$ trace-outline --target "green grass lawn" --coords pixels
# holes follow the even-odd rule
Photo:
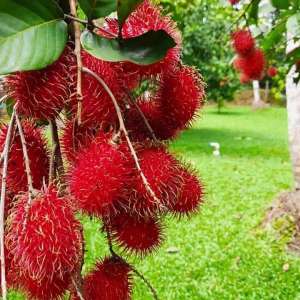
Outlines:
[[[265,210],[279,192],[290,188],[292,181],[287,143],[286,110],[279,108],[275,108],[254,112],[250,108],[238,107],[226,108],[222,114],[217,114],[213,108],[207,108],[193,128],[183,134],[171,147],[172,151],[191,162],[198,171],[206,187],[206,200],[199,214],[190,219],[177,220],[167,219],[165,233],[166,239],[159,251],[141,261],[135,258],[130,259],[157,289],[161,300],[235,299],[281,300],[300,299],[300,260],[284,253],[283,246],[269,234],[264,233],[258,226],[264,216]],[[86,219],[85,226],[87,257],[84,272],[90,269],[97,258],[108,252],[103,237],[95,232],[100,224]],[[147,300],[152,298],[145,286],[139,279],[135,279],[133,300]],[[219,158],[213,157],[209,142],[220,142],[222,156]],[[179,248],[179,253],[169,254],[167,249],[171,247]],[[284,271],[283,266],[289,265],[288,271]],[[10,299],[17,299],[15,295]]]

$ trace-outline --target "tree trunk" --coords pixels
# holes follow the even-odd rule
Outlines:
[[[293,170],[295,182],[295,189],[300,191],[300,84],[294,84],[295,67],[291,69],[291,70],[287,76],[286,81],[287,110],[288,116],[288,124],[289,136],[290,150]]]
[[[260,92],[260,88],[259,81],[255,80],[252,82],[253,86],[253,94],[254,96],[252,104],[253,109],[265,108],[266,106],[266,105],[261,99]]]

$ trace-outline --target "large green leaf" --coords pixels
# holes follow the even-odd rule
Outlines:
[[[117,10],[117,0],[79,0],[79,2],[80,6],[88,18],[89,19],[95,19],[107,16],[111,13]]]
[[[103,60],[112,62],[127,61],[142,65],[148,65],[162,60],[165,56],[168,50],[176,45],[173,39],[163,30],[155,31],[150,31],[140,36],[134,38],[121,40],[119,39],[107,39],[86,30],[82,33],[81,40],[84,49],[92,55]]]
[[[291,3],[290,4],[290,0],[271,0],[271,4],[275,7],[279,9],[288,9]]]
[[[259,5],[261,0],[252,0],[250,4],[248,16],[249,16],[249,21],[252,23],[257,23],[259,10]]]
[[[39,69],[43,68],[57,60],[64,48],[67,40],[67,25],[63,20],[64,16],[63,12],[56,2],[51,0],[0,0],[0,74],[5,74],[17,71],[21,71]]]
[[[266,53],[267,52],[270,51],[272,48],[277,46],[285,36],[284,34],[286,30],[286,24],[283,22],[279,22],[278,24],[274,26],[270,32],[265,36],[262,42],[262,47]]]
[[[131,13],[139,4],[143,2],[143,0],[117,0],[117,6],[118,18],[120,27],[122,27],[123,24],[127,18]]]

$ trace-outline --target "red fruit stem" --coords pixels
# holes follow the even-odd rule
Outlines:
[[[7,290],[6,279],[5,264],[4,241],[4,216],[5,204],[6,186],[7,172],[8,166],[9,152],[11,140],[11,137],[15,122],[15,110],[14,110],[10,121],[7,133],[3,152],[4,162],[2,170],[1,196],[0,213],[0,240],[1,246],[0,250],[1,266],[1,284],[2,296],[3,300],[7,300]]]
[[[76,56],[77,62],[77,90],[76,88],[77,94],[78,105],[77,116],[77,120],[79,125],[81,124],[82,104],[82,98],[83,100],[82,91],[82,65],[81,48],[81,44],[80,40],[81,34],[80,23],[74,20],[73,21],[74,30],[75,38],[75,47],[74,52]],[[71,15],[75,18],[77,18],[77,15],[76,0],[69,0],[70,9],[71,11]]]
[[[158,142],[158,141],[152,128],[148,120],[145,116],[143,112],[140,108],[139,106],[133,98],[130,92],[126,91],[127,94],[129,98],[132,105],[134,105],[144,122],[151,135],[152,139],[156,142]]]
[[[143,172],[140,166],[139,160],[136,153],[134,148],[130,140],[127,130],[125,126],[124,121],[121,110],[114,95],[104,80],[95,73],[89,69],[83,66],[82,71],[90,75],[96,79],[103,87],[109,95],[114,105],[118,117],[120,128],[120,132],[121,130],[124,134],[132,156],[134,160],[137,169],[140,175],[146,189],[153,198],[157,203],[160,203],[160,200],[159,200],[150,186],[148,181]]]
[[[52,136],[52,152],[50,166],[49,183],[51,183],[56,177],[56,173],[58,176],[59,180],[61,184],[64,184],[64,169],[61,150],[58,133],[58,130],[57,125],[55,120],[52,120],[48,123],[50,123],[50,127]]]

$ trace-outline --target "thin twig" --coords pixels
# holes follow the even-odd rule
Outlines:
[[[155,289],[151,284],[144,276],[143,274],[138,271],[135,267],[131,265],[131,268],[134,273],[145,283],[151,292],[153,297],[155,300],[159,300],[158,294],[157,293]]]
[[[4,239],[5,207],[6,184],[8,166],[9,154],[10,145],[11,141],[11,137],[13,129],[15,122],[15,112],[13,112],[9,125],[7,133],[3,152],[4,162],[2,173],[1,193],[0,216],[0,239],[1,247],[0,251],[1,263],[1,284],[2,294],[3,300],[7,300],[7,295],[6,274],[4,244]]]
[[[76,291],[77,295],[78,296],[80,300],[84,300],[84,298],[77,284],[75,279],[72,277],[71,280],[74,287]]]
[[[90,75],[96,79],[103,87],[105,90],[109,95],[114,105],[118,117],[120,128],[120,132],[121,130],[124,134],[132,156],[134,160],[137,169],[140,175],[146,189],[153,198],[157,203],[160,203],[160,201],[155,194],[150,185],[141,168],[137,155],[133,146],[131,142],[126,128],[124,122],[121,110],[115,97],[110,89],[103,79],[96,74],[96,73],[85,67],[84,68],[83,66],[82,71]]]
[[[56,171],[61,184],[65,183],[64,182],[64,169],[61,150],[58,133],[58,130],[57,125],[55,120],[51,120],[50,122],[50,126],[52,138],[52,144],[53,150],[51,158],[51,161],[53,158],[52,166],[52,170],[50,170],[49,183],[51,183],[53,179],[54,180],[56,176]]]
[[[30,166],[30,160],[28,155],[28,151],[26,141],[23,130],[21,122],[17,113],[16,109],[14,109],[16,121],[18,129],[22,147],[23,152],[23,156],[25,165],[25,169],[27,177],[28,191],[28,196],[27,209],[29,208],[31,204],[32,198],[34,194],[33,182],[32,177]]]
[[[77,89],[76,87],[78,105],[77,114],[77,120],[79,125],[81,124],[82,104],[83,97],[82,94],[82,65],[81,48],[81,44],[80,40],[81,34],[80,23],[77,21],[73,21],[74,30],[75,38],[75,47],[74,52],[76,56],[77,62]],[[69,0],[70,8],[72,17],[73,17],[77,19],[77,15],[76,0]]]
[[[128,96],[132,105],[134,105],[144,122],[147,128],[151,135],[152,139],[156,142],[158,142],[158,141],[152,128],[148,120],[145,116],[143,112],[130,93],[131,92],[126,91],[126,93]]]
[[[0,98],[0,103],[4,102],[12,96],[9,94],[7,94],[5,95],[4,96]]]

